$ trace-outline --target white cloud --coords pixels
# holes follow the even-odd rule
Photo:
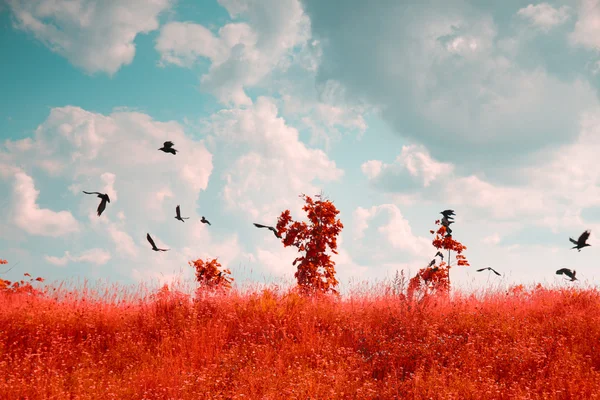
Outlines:
[[[211,62],[210,70],[200,79],[205,89],[215,94],[218,99],[225,104],[246,105],[253,104],[243,89],[256,85],[275,68],[286,68],[289,63],[285,58],[291,56],[293,49],[306,43],[310,36],[310,22],[304,13],[299,0],[268,0],[264,1],[246,0],[219,0],[220,4],[225,7],[233,19],[240,17],[247,18],[248,22],[229,23],[220,28],[217,35],[201,25],[188,22],[172,22],[163,27],[156,42],[156,49],[161,55],[162,65],[169,63],[189,68],[200,57],[208,58]]]
[[[497,168],[498,164],[540,149],[571,142],[576,138],[579,112],[598,103],[595,91],[588,82],[581,79],[560,80],[543,68],[522,67],[513,51],[500,45],[505,31],[498,27],[492,14],[466,2],[453,3],[437,1],[416,4],[407,9],[390,1],[376,8],[358,0],[337,1],[335,7],[318,0],[305,0],[305,12],[311,17],[311,33],[325,44],[317,77],[320,84],[334,78],[346,88],[346,101],[355,99],[380,107],[382,116],[397,133],[409,141],[425,145],[433,157],[442,162],[451,162],[461,167],[477,165],[486,170]],[[359,25],[352,24],[353,16],[367,14],[372,16]]]
[[[528,20],[534,26],[547,31],[554,27],[562,24],[566,22],[570,16],[570,6],[562,6],[559,8],[555,8],[547,3],[540,3],[535,5],[531,4],[517,11],[517,15]]]
[[[112,258],[109,252],[105,250],[96,248],[82,252],[79,256],[75,256],[71,255],[69,251],[65,251],[64,256],[60,257],[50,256],[46,255],[45,258],[49,263],[59,266],[64,266],[71,262],[82,262],[91,263],[99,265],[105,264]]]
[[[580,6],[578,9],[578,18],[573,32],[571,33],[570,38],[573,44],[582,46],[591,49],[600,50],[600,0],[581,0]]]
[[[125,269],[117,268],[120,273],[141,278],[167,273],[175,266],[187,265],[187,261],[199,254],[221,255],[229,262],[240,254],[233,235],[211,235],[209,231],[199,242],[192,232],[199,217],[195,208],[202,192],[206,189],[213,168],[212,155],[201,141],[191,139],[178,123],[155,121],[147,115],[136,112],[116,112],[106,115],[90,112],[77,107],[52,108],[49,117],[35,130],[35,135],[25,147],[8,140],[6,149],[0,150],[0,176],[17,173],[20,185],[16,191],[15,204],[17,222],[31,233],[53,235],[64,234],[79,229],[80,240],[94,243],[94,247],[100,247],[100,242],[105,240],[107,248]],[[35,202],[36,194],[31,178],[19,169],[44,173],[35,167],[37,159],[47,159],[69,166],[51,179],[56,179],[50,199],[55,198],[63,189],[69,202],[77,204],[72,209],[87,218],[85,225],[79,227],[71,214],[65,211],[57,213],[39,208]],[[100,218],[94,213],[100,199],[82,194],[80,190],[107,192],[112,200]],[[147,231],[153,236],[159,246],[164,243],[170,251],[160,254],[152,251],[146,240]],[[172,140],[179,151],[176,156],[157,151],[165,140]],[[183,225],[174,220],[176,204],[181,204],[184,214],[191,218]],[[70,262],[84,262],[73,258]]]
[[[414,235],[409,223],[395,204],[383,204],[378,206],[373,206],[369,209],[359,207],[353,212],[354,232],[354,240],[364,238],[364,232],[369,226],[369,220],[381,214],[387,214],[388,218],[387,223],[379,226],[378,231],[394,249],[399,249],[421,258],[431,247],[431,240]]]
[[[411,145],[407,146],[402,147],[401,153],[392,164],[385,164],[378,160],[369,160],[361,165],[362,172],[372,181],[377,185],[391,188],[388,184],[392,184],[392,187],[409,187],[408,183],[412,182],[413,186],[428,187],[435,181],[446,177],[452,175],[454,168],[452,164],[438,162],[432,158],[427,150],[424,146]]]
[[[499,234],[495,233],[494,234],[484,237],[481,241],[483,242],[482,243],[490,245],[496,245],[500,242],[501,238],[500,238]]]
[[[39,207],[37,201],[40,191],[36,190],[33,179],[24,172],[16,172],[14,176],[13,196],[13,208],[14,212],[13,221],[17,226],[30,234],[35,235],[57,237],[80,231],[79,224],[70,212],[66,211],[62,211],[56,212],[49,209]]]
[[[173,5],[173,0],[129,0],[125,2],[113,1],[83,0],[76,1],[68,0],[8,0],[8,4],[15,18],[16,27],[32,33],[49,48],[65,57],[73,64],[82,68],[89,73],[102,72],[112,75],[121,67],[131,63],[135,54],[134,40],[139,33],[147,33],[159,28],[158,16]]]
[[[369,160],[361,165],[361,170],[365,176],[371,180],[379,176],[381,173],[383,169],[383,162],[379,160]]]
[[[277,108],[272,100],[260,96],[252,107],[245,109],[222,110],[211,117],[211,130],[222,146],[231,154],[242,145],[245,152],[231,163],[231,167],[225,171],[225,184],[222,193],[226,208],[239,210],[252,218],[266,218],[275,219],[283,209],[293,207],[292,212],[300,210],[299,203],[292,201],[301,193],[312,194],[320,192],[314,181],[328,182],[340,179],[344,172],[321,150],[307,148],[299,139],[299,133],[295,128],[288,126],[283,118],[279,117]]]

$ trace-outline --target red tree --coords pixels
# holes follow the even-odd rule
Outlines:
[[[307,212],[309,224],[297,221],[293,222],[289,210],[285,210],[278,219],[277,228],[278,234],[283,237],[282,241],[285,247],[295,246],[302,255],[296,258],[293,263],[294,267],[299,262],[295,275],[300,291],[304,294],[311,294],[317,292],[339,294],[335,288],[338,284],[335,275],[335,264],[326,252],[328,246],[333,253],[337,255],[337,237],[344,226],[336,216],[340,213],[331,201],[323,199],[322,194],[314,196],[320,199],[315,201],[310,197],[303,194],[299,196],[307,203],[302,209]]]
[[[193,261],[188,264],[196,270],[196,280],[199,284],[199,289],[202,290],[206,289],[215,290],[227,290],[231,288],[231,284],[234,279],[230,276],[232,272],[228,269],[220,270],[221,264],[215,259],[205,261],[200,259]]]
[[[447,250],[447,262],[443,261],[437,265],[428,266],[420,270],[410,281],[408,287],[408,296],[410,300],[416,291],[420,291],[425,295],[431,293],[437,293],[448,294],[450,287],[450,279],[449,275],[451,266],[450,262],[451,250],[457,253],[456,258],[458,266],[469,266],[467,259],[462,253],[467,248],[459,242],[453,239],[452,235],[446,235],[446,228],[440,224],[440,220],[436,220],[435,224],[441,226],[435,231],[431,230],[430,233],[435,235],[432,244],[438,251]]]

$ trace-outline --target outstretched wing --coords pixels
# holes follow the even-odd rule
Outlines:
[[[253,223],[254,225],[255,226],[259,228],[267,228],[269,227],[261,224],[255,223]]]
[[[101,193],[97,192],[89,192],[83,191],[83,193],[88,194],[94,194],[101,195]]]
[[[156,248],[155,242],[153,240],[149,234],[148,232],[147,234],[147,239],[150,244],[151,244],[152,248]]]
[[[475,271],[479,272],[489,269],[487,268],[482,268]]]
[[[164,147],[166,148],[170,148],[174,146],[174,143],[171,141],[168,141],[164,142]]]
[[[176,214],[178,218],[181,218],[180,210],[180,206],[178,204],[176,207]]]
[[[586,231],[582,233],[578,239],[578,242],[581,243],[585,243],[589,237],[591,233],[591,231],[590,230],[586,230]]]
[[[569,238],[570,242],[571,242],[576,245],[579,243],[575,240],[571,238]]]
[[[102,200],[99,205],[97,209],[97,213],[99,217],[105,209],[107,204],[107,203],[106,199],[102,199]]]
[[[563,268],[556,271],[557,276],[558,275],[566,274],[570,271],[566,268]]]
[[[492,268],[489,268],[490,270],[496,274],[496,275],[501,276],[501,274],[497,272],[497,271]]]

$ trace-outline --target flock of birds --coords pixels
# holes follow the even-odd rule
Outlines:
[[[100,216],[105,211],[107,204],[111,202],[108,194],[97,192],[92,192],[82,191],[86,194],[95,194],[101,200],[97,208],[97,215]],[[179,151],[173,148],[174,144],[172,141],[166,141],[161,148],[157,150],[174,155]],[[153,251],[161,251],[163,252],[171,249],[166,249],[158,248],[148,232],[146,238],[150,244]],[[266,228],[274,232],[275,236],[280,239],[281,237],[275,227],[256,223],[253,225],[258,228]],[[180,205],[176,205],[176,216],[173,218],[183,222],[190,217],[182,217]],[[200,221],[205,224],[212,225],[203,215]]]
[[[443,215],[441,223],[446,229],[446,237],[450,237],[452,235],[452,231],[449,226],[456,221],[453,220],[455,214],[454,210],[448,209],[439,213]],[[570,249],[577,249],[579,253],[582,248],[590,246],[587,242],[592,230],[587,230],[581,234],[577,240],[569,237],[570,242],[575,245],[575,246]],[[568,268],[562,268],[556,271],[556,275],[565,275],[572,281],[578,280],[576,277],[576,271]],[[444,257],[442,253],[438,251],[427,267],[432,268],[433,273],[438,270],[438,267],[432,267],[435,265],[436,261],[435,257],[440,257],[443,262]],[[501,277],[501,274],[490,266],[475,270],[479,272],[488,270]]]
[[[454,219],[455,214],[454,210],[448,209],[439,213],[443,215],[440,224],[446,228],[446,237],[450,237],[452,234],[451,224],[455,222]],[[577,249],[579,253],[583,247],[591,246],[587,242],[591,232],[589,229],[581,234],[577,240],[569,238],[570,242],[576,245],[571,249]],[[97,192],[92,192],[82,191],[86,194],[96,194],[101,200],[97,210],[97,215],[101,216],[110,200],[108,194]],[[556,275],[566,275],[572,281],[577,280],[576,275],[576,271],[566,268],[562,268],[556,271]],[[157,150],[176,155],[178,150],[173,148],[174,144],[172,141],[167,141]],[[258,228],[265,228],[271,230],[278,239],[282,239],[275,227],[256,223],[252,224]],[[157,251],[167,251],[171,249],[158,248],[148,232],[146,237],[151,246],[152,250]],[[176,205],[176,219],[183,222],[190,217],[182,217],[181,212],[180,205]],[[434,266],[436,261],[435,257],[440,257],[443,262],[444,256],[439,250],[430,263],[428,267]],[[502,274],[490,267],[486,267],[475,270],[478,272],[488,270],[499,276]],[[205,224],[212,225],[203,215],[200,221]],[[439,267],[433,267],[434,273]]]

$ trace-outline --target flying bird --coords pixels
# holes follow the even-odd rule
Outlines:
[[[180,205],[177,205],[176,210],[176,214],[175,219],[177,219],[183,222],[186,222],[183,220],[188,219],[190,218],[188,217],[181,217],[180,209]]]
[[[161,249],[157,248],[155,243],[149,234],[148,232],[147,234],[147,239],[148,241],[151,245],[152,246],[152,250],[157,251],[167,251],[170,249]]]
[[[455,222],[456,221],[450,220],[444,216],[441,221],[441,224],[446,227],[449,228],[449,225]]]
[[[569,238],[569,240],[576,245],[570,249],[578,249],[579,253],[583,247],[591,246],[592,245],[586,243],[591,233],[590,229],[585,231],[579,237],[577,241],[573,240],[575,239]]]
[[[576,277],[576,272],[575,270],[571,270],[567,268],[563,268],[556,271],[557,276],[558,275],[563,275],[563,274],[572,279],[569,280],[571,281],[579,280]]]
[[[281,239],[281,237],[278,233],[277,229],[271,226],[268,226],[256,223],[252,223],[258,228],[267,228],[273,232],[277,238]]]
[[[482,268],[475,271],[480,272],[485,270],[489,270],[495,273],[496,275],[501,276],[501,274],[497,272],[497,271],[490,267],[485,267],[487,268]]]
[[[453,210],[449,209],[441,212],[439,213],[441,214],[446,218],[454,218],[451,216],[456,215]]]
[[[444,256],[439,250],[434,257],[437,256],[439,256],[443,262]]]
[[[174,144],[174,143],[170,141],[165,141],[162,148],[157,149],[166,153],[170,153],[174,155],[176,155],[177,150],[173,148]]]
[[[428,267],[432,267],[435,263],[435,259],[436,258],[432,259],[428,266]]]
[[[204,216],[202,216],[201,221],[201,222],[206,224],[211,225],[211,224],[207,219],[206,220]]]
[[[88,194],[96,194],[98,198],[102,199],[97,209],[97,215],[100,216],[105,209],[108,201],[110,204],[110,199],[108,195],[97,192],[89,192],[83,191],[83,193]]]

